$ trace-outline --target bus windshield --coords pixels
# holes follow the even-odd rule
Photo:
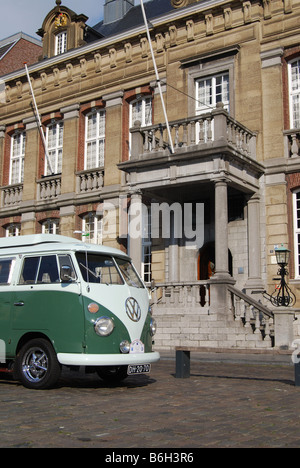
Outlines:
[[[143,284],[136,273],[131,264],[128,260],[121,258],[113,258],[109,256],[100,254],[80,252],[76,252],[76,256],[81,273],[84,281],[91,283],[95,283],[111,285],[122,285],[126,283],[130,286],[140,288],[144,288]]]

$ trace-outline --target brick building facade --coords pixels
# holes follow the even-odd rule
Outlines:
[[[24,61],[29,65],[37,62],[42,53],[42,42],[23,33],[18,33],[0,41],[0,76],[5,75],[20,69],[24,69]]]

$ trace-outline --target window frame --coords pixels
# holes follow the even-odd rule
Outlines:
[[[50,161],[51,161],[53,172],[54,174],[58,174],[62,172],[63,149],[64,124],[63,120],[56,120],[49,123],[46,127],[46,143]],[[49,144],[49,137],[50,129],[54,128],[54,126],[56,130],[55,141],[55,145],[51,146]],[[44,174],[46,176],[53,175],[49,173],[49,168],[47,158],[45,158]]]
[[[146,95],[142,95],[138,96],[129,103],[129,129],[133,127],[136,119],[134,121],[133,112],[133,106],[141,102],[142,104],[142,110],[141,112],[142,116],[141,127],[145,127],[150,126],[153,124],[153,96],[148,94],[144,94]],[[146,101],[149,100],[151,105],[150,106],[150,111],[151,121],[147,123],[146,114]],[[131,151],[132,143],[132,135],[129,131],[129,159],[131,156],[132,149]]]
[[[102,167],[104,166],[105,158],[105,148],[106,126],[106,110],[102,108],[100,109],[95,109],[85,115],[85,139],[84,162],[84,170],[87,170]],[[88,136],[89,126],[89,119],[96,114],[96,135],[91,137]],[[92,162],[95,158],[96,165],[92,165],[89,161],[88,152],[88,145],[95,142],[96,144],[96,155],[92,157]],[[104,128],[104,132],[102,134],[100,131],[101,126]],[[100,127],[102,117],[104,121]],[[103,151],[101,151],[101,144],[102,144]]]
[[[5,227],[5,237],[15,237],[20,236],[21,230],[21,223],[11,223]],[[16,229],[15,234],[10,235],[10,229]]]
[[[52,218],[48,218],[50,219],[45,220],[41,223],[42,225],[42,234],[59,234],[59,219]],[[53,230],[52,231],[52,232],[49,231]],[[47,229],[48,226],[48,231]]]
[[[198,115],[209,112],[213,109],[215,109],[218,102],[223,102],[225,111],[226,109],[229,113],[230,105],[230,80],[229,71],[224,71],[224,72],[214,74],[202,77],[195,79],[195,98],[196,102],[195,109],[195,114]],[[199,99],[199,85],[200,81],[205,82],[211,81],[211,92],[208,96],[211,97],[211,104],[206,104],[202,103]],[[220,86],[217,81],[219,77],[223,80],[224,77],[227,77],[227,89],[228,99],[226,100],[221,99],[221,101],[216,98],[221,93],[217,93],[217,87],[219,86],[223,87],[223,82]],[[222,92],[223,94],[223,88]]]
[[[294,254],[294,279],[300,279],[300,188],[292,192],[292,199],[293,221],[293,234]],[[299,203],[299,207],[297,210],[297,200]],[[298,195],[298,200],[297,198]]]
[[[296,128],[300,128],[300,57],[298,57],[288,62],[288,78],[289,100],[289,113],[290,125],[290,129]],[[293,79],[292,67],[294,63],[298,63],[298,84],[297,88],[294,92],[293,90]],[[295,120],[294,115],[294,104],[293,99],[296,95],[298,98],[298,115]],[[297,124],[295,126],[295,122],[296,120]]]
[[[103,217],[98,215],[94,212],[90,212],[82,217],[82,241],[89,243],[98,245],[102,245],[103,241]],[[93,224],[93,228],[91,231],[90,227],[87,231],[87,223]],[[92,232],[92,237],[90,236]]]
[[[55,52],[54,54],[55,56],[60,55],[66,52],[67,50],[67,31],[61,31],[55,35]]]
[[[10,156],[9,182],[9,185],[21,184],[24,180],[24,164],[25,158],[26,136],[26,131],[15,131],[11,137]],[[14,161],[18,161],[19,165],[18,172],[16,180],[12,180],[13,172],[12,170]],[[19,146],[20,150],[16,155],[14,152],[14,143],[19,136],[21,140]]]

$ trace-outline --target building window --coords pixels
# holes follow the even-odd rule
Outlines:
[[[300,128],[300,59],[296,60],[288,64],[289,76],[289,85],[290,107],[290,128]]]
[[[11,150],[10,167],[9,184],[15,184],[22,183],[24,176],[24,162],[25,152],[26,132],[16,132],[11,139]]]
[[[45,234],[59,234],[59,220],[55,219],[48,219],[42,223],[42,233]]]
[[[222,102],[225,110],[229,111],[229,73],[221,73],[213,76],[201,78],[196,80],[195,84],[196,96],[196,107],[195,111],[196,115],[204,114],[210,112],[214,108],[216,108],[217,103]],[[200,128],[200,124],[197,121],[196,130],[196,142],[198,143],[201,138],[206,142],[209,138],[214,139],[214,129],[213,120],[209,119],[205,119]]]
[[[17,223],[13,223],[13,224],[8,225],[5,230],[6,236],[7,237],[12,237],[19,236],[21,231],[21,224]]]
[[[67,33],[68,32],[64,31],[59,33],[55,36],[55,55],[59,55],[67,51]]]
[[[293,207],[294,229],[294,248],[295,268],[295,278],[300,278],[300,190],[293,192]]]
[[[140,121],[142,126],[152,125],[152,98],[150,97],[143,97],[141,98],[137,99],[131,103],[130,108],[130,127],[132,127],[133,126],[135,121]]]
[[[85,136],[85,169],[90,169],[98,167],[104,166],[104,159],[105,137],[105,110],[96,110],[86,115]]]
[[[143,210],[142,227],[143,236],[142,239],[142,277],[145,283],[150,283],[152,278],[151,264],[152,260],[152,253],[151,230],[151,212],[149,208],[145,206]]]
[[[92,212],[84,216],[82,223],[82,241],[95,244],[102,244],[102,232],[103,224],[102,217],[96,215],[96,214]]]
[[[129,128],[133,127],[136,121],[140,121],[142,127],[152,125],[152,97],[146,96],[133,100],[130,105]],[[132,136],[130,132],[129,139],[129,154],[131,154]]]
[[[46,133],[46,140],[48,151],[49,157],[51,164],[53,173],[58,174],[56,173],[61,173],[62,169],[62,163],[63,141],[63,122],[54,122],[47,126]],[[47,159],[45,161],[45,175],[50,175],[51,173]]]
[[[216,107],[217,103],[221,102],[224,104],[224,108],[229,112],[229,73],[222,73],[214,76],[198,79],[196,81],[196,114],[198,115],[201,113],[207,112],[211,110]]]

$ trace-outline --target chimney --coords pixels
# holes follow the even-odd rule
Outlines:
[[[106,0],[104,6],[104,25],[109,24],[119,20],[123,18],[126,14],[134,5],[134,0]]]

